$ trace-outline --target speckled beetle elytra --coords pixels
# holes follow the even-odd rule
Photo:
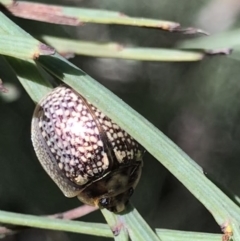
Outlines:
[[[138,182],[141,175],[142,163],[142,148],[133,138],[99,110],[79,94],[70,88],[65,86],[61,86],[56,88],[37,104],[34,113],[32,121],[32,141],[37,156],[45,170],[67,197],[72,197],[76,196],[84,203],[107,209],[114,212],[119,212],[123,211]]]

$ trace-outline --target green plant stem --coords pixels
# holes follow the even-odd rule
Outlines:
[[[0,211],[0,222],[10,224],[22,226],[40,228],[54,230],[58,230],[70,232],[86,234],[99,236],[106,237],[112,237],[113,235],[111,231],[107,225],[98,223],[89,223],[77,221],[62,220],[46,218],[47,217],[42,217],[31,215],[12,213],[13,212]]]
[[[161,240],[164,241],[222,241],[222,235],[220,234],[203,233],[197,232],[192,232],[180,231],[165,229],[156,229],[156,232],[159,237],[161,237]]]
[[[144,27],[151,27],[169,31],[179,30],[179,23],[169,21],[152,19],[143,18],[131,17],[119,12],[97,9],[92,9],[72,7],[52,5],[46,4],[26,2],[27,1],[19,1],[17,5],[12,1],[0,0],[0,3],[4,5],[9,11],[16,16],[48,22],[59,24],[80,25],[85,22],[86,23],[111,24],[115,24],[135,26]]]
[[[159,48],[152,48],[130,47],[126,46],[116,43],[99,43],[95,42],[83,41],[69,39],[65,39],[56,37],[48,36],[40,37],[50,45],[55,47],[59,53],[71,53],[89,56],[111,58],[115,58],[135,60],[144,61],[188,61],[198,61],[203,59],[205,55],[203,52],[199,52],[169,49]]]
[[[14,213],[12,212],[0,211],[0,222],[3,223],[21,226],[36,228],[41,228],[51,230],[58,230],[77,233],[88,234],[92,235],[93,234],[104,237],[113,237],[112,231],[107,224],[92,223],[88,223],[84,222],[67,220],[53,219],[31,215]],[[173,230],[163,229],[156,229],[156,233],[162,241],[199,241],[203,240],[214,241],[221,241],[222,234],[217,234],[194,232],[189,232]]]
[[[103,214],[109,225],[113,231],[113,233],[119,232],[119,234],[122,234],[126,236],[126,234],[134,241],[147,241],[145,240],[157,241],[161,240],[152,229],[148,226],[146,222],[141,216],[135,208],[130,204],[129,204],[125,210],[124,213],[118,214],[114,214],[106,210],[101,210]]]
[[[121,224],[121,222],[119,220],[119,216],[112,213],[106,210],[107,209],[102,209],[101,211],[106,220],[108,224],[111,229],[114,236],[114,239],[117,241],[126,241],[130,240],[130,238],[127,230],[125,226]]]

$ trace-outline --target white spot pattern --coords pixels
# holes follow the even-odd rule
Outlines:
[[[43,101],[39,103],[41,116],[39,114],[38,126],[48,148],[52,154],[58,166],[67,178],[71,181],[79,185],[83,185],[94,180],[99,178],[109,171],[109,168],[113,166],[116,168],[122,164],[128,164],[135,161],[141,150],[140,145],[129,135],[110,119],[94,106],[88,102],[80,95],[76,93],[71,89],[65,86],[61,86],[53,90]]]

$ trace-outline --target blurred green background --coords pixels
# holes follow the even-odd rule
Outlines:
[[[145,62],[76,56],[71,61],[97,80],[111,90],[155,125],[176,143],[199,164],[203,167],[210,177],[234,195],[239,196],[240,141],[240,70],[238,61],[226,56],[207,57],[202,62],[186,63],[175,63]],[[30,128],[31,118],[34,108],[34,104],[14,76],[10,75],[0,58],[0,77],[10,92],[6,94],[0,94],[0,209],[30,214],[45,215],[64,211],[81,205],[77,199],[67,199],[50,179],[41,167],[34,153],[30,138]],[[166,228],[191,231],[214,232],[221,232],[219,228],[208,211],[162,166],[147,153],[144,157],[144,165],[143,174],[137,189],[131,201],[150,225],[155,228]],[[192,26],[201,28],[212,33],[217,33],[236,28],[239,22],[240,4],[235,0],[216,0],[181,1],[167,0],[97,1],[85,0],[79,1],[61,1],[61,4],[81,7],[96,8],[120,11],[130,16],[153,18],[180,22],[182,26]],[[78,27],[60,26],[15,18],[11,19],[32,35],[48,34],[55,36],[61,36],[83,40],[106,42],[111,41],[118,42],[127,46],[162,47],[173,48],[180,42],[194,36],[159,31],[161,30],[123,26],[88,24]],[[108,239],[76,234],[38,230],[29,230],[7,238],[3,240],[81,240],[91,241]],[[105,222],[100,212],[98,211],[80,219],[86,221]],[[59,1],[46,1],[44,3],[60,4]]]

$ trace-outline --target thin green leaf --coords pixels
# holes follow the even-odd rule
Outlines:
[[[9,19],[1,12],[0,13],[0,34],[5,34],[15,36],[20,36],[24,37],[25,36],[29,36],[29,38],[34,38],[28,34],[22,29],[17,25],[15,24]]]
[[[65,39],[47,36],[43,36],[42,39],[48,43],[56,48],[58,52],[63,53],[72,53],[77,54],[97,57],[116,58],[136,60],[147,61],[195,61],[202,60],[204,56],[204,53],[189,51],[176,50],[156,48],[141,48],[137,47],[132,48],[128,47],[115,43],[98,43]]]
[[[174,230],[164,229],[156,229],[156,232],[159,237],[161,237],[161,240],[164,241],[222,241],[222,236],[224,235],[218,234],[203,233],[197,232],[190,232]]]
[[[130,239],[129,234],[128,236],[128,231],[124,225],[122,223],[119,218],[119,216],[112,213],[105,209],[102,209],[101,211],[105,218],[108,224],[111,229],[114,236],[114,239],[117,241],[129,241]]]
[[[208,34],[202,30],[191,27],[187,28],[181,28],[179,23],[169,21],[152,19],[143,18],[131,17],[119,12],[110,11],[106,10],[90,9],[71,7],[51,5],[21,1],[16,4],[5,3],[5,0],[0,0],[0,1],[13,15],[18,16],[24,18],[42,21],[50,23],[70,25],[77,26],[87,22],[105,24],[116,24],[142,27],[157,28],[168,31],[172,31],[179,32],[187,34]]]
[[[147,241],[145,240],[157,241],[161,240],[156,234],[149,226],[146,222],[141,216],[138,212],[132,205],[128,205],[128,206],[124,214],[120,216],[120,217],[122,221],[126,226],[130,236],[133,241]]]
[[[216,34],[214,35],[197,38],[189,40],[181,41],[183,42],[179,43],[178,47],[182,48],[193,49],[205,49],[209,50],[213,49],[230,48],[235,48],[237,45],[239,48],[240,44],[239,45],[240,30],[238,29],[234,30],[233,30]]]
[[[0,42],[0,54],[24,59],[34,59],[40,56],[41,55],[49,55],[54,54],[55,50],[40,42],[33,38],[31,38],[27,36],[25,37],[2,34],[1,33]]]
[[[105,237],[113,237],[113,235],[111,231],[107,225],[98,223],[89,223],[77,221],[61,220],[42,217],[31,215],[12,213],[13,212],[0,211],[0,221],[1,223],[5,223],[22,226],[31,227],[41,228],[53,230],[58,230],[71,232],[78,233],[93,235]]]
[[[40,99],[41,99],[49,92],[52,90],[52,85],[40,74],[39,69],[39,68],[34,61],[25,61],[13,58],[7,57],[9,58],[6,58],[8,63],[9,63],[13,70],[16,74],[19,80],[27,92],[36,104]]]
[[[11,4],[7,3],[3,0],[0,1],[8,10],[8,11],[17,16],[30,19],[55,23],[60,24],[75,25],[79,25],[85,22],[97,23],[104,24],[116,24],[136,26],[143,27],[151,27],[169,31],[179,30],[179,24],[174,22],[168,21],[151,19],[141,18],[136,18],[127,16],[123,13],[105,10],[88,9],[73,7],[60,6],[26,2],[22,1],[17,4]]]
[[[142,18],[137,18],[131,17],[119,12],[110,11],[104,10],[86,9],[80,8],[66,7],[62,7],[63,13],[65,15],[71,17],[76,17],[82,22],[102,23],[103,24],[116,24],[127,25],[143,27],[150,27],[159,28],[165,30],[169,30],[171,31],[179,27],[179,24],[175,22],[161,20]]]
[[[0,211],[0,222],[3,223],[21,226],[37,228],[41,228],[51,230],[58,230],[77,233],[87,234],[105,237],[113,237],[113,234],[108,225],[104,224],[96,223],[91,223],[76,221],[53,219],[31,215],[21,214],[10,212]],[[221,241],[222,234],[217,234],[194,232],[190,232],[173,230],[161,229],[156,229],[156,234],[160,237],[162,241],[206,241],[204,240],[213,241]]]

